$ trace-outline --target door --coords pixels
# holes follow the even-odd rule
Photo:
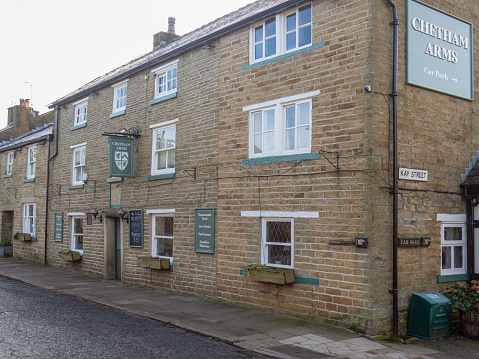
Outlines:
[[[121,279],[122,247],[122,242],[121,227],[120,218],[116,217],[106,217],[105,230],[105,278],[110,280]]]

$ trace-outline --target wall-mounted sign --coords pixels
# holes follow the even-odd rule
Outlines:
[[[407,83],[469,100],[473,100],[473,39],[472,24],[440,10],[416,0],[407,0]]]
[[[194,248],[195,252],[208,253],[214,253],[215,247],[215,208],[196,208],[195,211],[195,229]]]
[[[398,238],[398,246],[401,247],[429,247],[431,242],[429,237],[421,237],[419,238]]]
[[[62,242],[63,240],[63,212],[56,212],[54,216],[54,241]]]
[[[402,180],[421,181],[427,182],[428,180],[428,171],[426,170],[413,169],[403,168],[399,167],[399,176],[398,178]]]
[[[367,248],[368,246],[368,238],[355,238],[355,246],[359,248]]]
[[[112,177],[134,177],[134,143],[132,138],[123,138],[110,136],[109,139],[109,175]]]
[[[129,247],[138,247],[143,248],[143,210],[132,210],[128,211],[129,227]]]

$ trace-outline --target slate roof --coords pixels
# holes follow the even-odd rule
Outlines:
[[[46,124],[42,126],[44,127],[39,127],[35,129],[30,131],[25,134],[14,139],[8,141],[4,141],[0,143],[0,152],[19,147],[40,141],[48,138],[53,132],[53,124]]]
[[[135,73],[140,71],[145,67],[153,66],[169,60],[183,53],[204,45],[240,28],[271,14],[283,11],[287,8],[296,6],[307,0],[258,0],[231,13],[215,20],[189,33],[184,35],[165,45],[156,47],[152,51],[140,56],[125,64],[87,83],[81,87],[61,98],[51,103],[48,108],[52,108],[89,94],[109,84],[122,80]]]

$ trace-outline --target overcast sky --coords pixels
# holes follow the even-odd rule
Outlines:
[[[167,31],[168,16],[176,17],[176,34],[183,35],[255,0],[84,0],[80,1],[58,0],[0,0],[0,45],[2,50],[0,60],[0,129],[6,127],[7,117],[7,108],[18,103],[20,98],[31,98],[34,108],[42,113],[49,111],[47,105],[97,77],[151,50],[153,41],[153,34],[160,31]]]

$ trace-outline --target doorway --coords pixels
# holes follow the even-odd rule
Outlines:
[[[5,239],[13,243],[13,230],[14,212],[12,211],[2,211],[2,222],[1,220],[2,226],[0,234],[0,241]]]
[[[105,278],[112,280],[121,280],[122,266],[122,246],[121,223],[120,218],[116,217],[106,217],[105,230]]]

